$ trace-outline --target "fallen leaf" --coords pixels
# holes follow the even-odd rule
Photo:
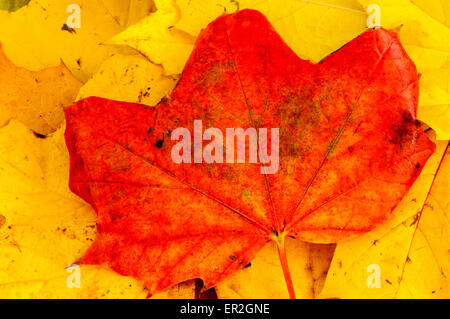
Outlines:
[[[157,11],[147,17],[137,24],[131,26],[121,33],[116,35],[106,42],[107,44],[126,45],[136,49],[154,63],[163,65],[167,75],[180,74],[190,53],[194,43],[194,38],[186,33],[174,28],[174,25],[179,18],[179,13],[172,0],[155,0]]]
[[[381,25],[386,28],[391,29],[399,28],[399,36],[408,54],[416,64],[419,72],[422,76],[420,83],[421,98],[418,110],[418,119],[425,122],[436,131],[438,140],[450,140],[450,129],[448,124],[450,120],[450,86],[449,82],[450,74],[450,29],[448,3],[444,1],[402,0],[395,1],[383,0],[360,0],[362,5],[375,4],[379,5],[381,10]],[[438,88],[433,84],[439,83]]]
[[[0,11],[0,41],[3,45],[6,55],[17,65],[35,71],[58,65],[62,60],[75,76],[83,82],[87,81],[98,69],[102,62],[115,53],[128,53],[130,49],[109,46],[100,44],[121,31],[127,26],[122,23],[129,13],[120,9],[131,0],[80,0],[75,3],[80,9],[80,28],[67,26],[67,19],[78,13],[72,9],[68,11],[70,5],[75,5],[72,0],[51,1],[47,0],[31,0],[27,7],[15,12]],[[134,9],[133,17],[127,19],[128,23],[134,23],[149,13],[144,10],[138,12]],[[150,0],[147,0],[146,3],[154,3]]]
[[[155,105],[164,97],[170,94],[176,83],[176,79],[163,75],[163,70],[161,66],[155,65],[139,54],[127,55],[120,55],[115,55],[104,62],[97,73],[80,89],[77,100],[91,96],[95,96],[128,102],[139,103],[149,105]]]
[[[395,33],[380,29],[368,31],[316,65],[298,58],[284,43],[261,14],[251,9],[220,17],[203,31],[171,99],[163,101],[156,108],[96,98],[82,100],[66,110],[66,140],[71,158],[70,188],[77,194],[89,202],[97,212],[98,235],[82,260],[85,264],[107,264],[118,273],[142,278],[151,294],[185,280],[201,277],[207,287],[213,286],[247,264],[269,240],[277,242],[283,270],[291,298],[294,294],[286,261],[284,242],[286,237],[326,243],[367,232],[390,216],[392,210],[407,192],[434,149],[434,145],[425,135],[415,118],[418,94],[418,81],[416,69],[401,47]],[[170,154],[175,141],[169,140],[170,131],[185,126],[191,133],[195,119],[204,119],[206,127],[226,128],[251,127],[280,128],[280,170],[275,175],[262,175],[260,164],[174,164]]]
[[[54,67],[35,72],[15,66],[5,55],[0,44],[0,127],[4,125],[11,119],[18,119],[27,125],[37,133],[45,135],[55,131],[60,126],[64,119],[64,107],[73,103],[81,84],[62,63],[58,67]]]
[[[397,298],[449,298],[450,294],[450,248],[449,217],[450,195],[449,191],[450,161],[450,151],[447,144],[447,149],[438,169],[425,203],[419,216],[415,226],[414,235],[409,248],[408,253],[400,279],[400,285],[396,295]]]
[[[399,294],[399,291],[411,289],[414,294],[413,298],[421,298],[427,293],[430,298],[433,286],[436,292],[445,293],[439,289],[442,284],[448,285],[448,280],[441,275],[439,265],[434,264],[435,260],[433,256],[422,255],[421,258],[415,258],[413,265],[421,268],[421,270],[416,269],[405,277],[403,268],[410,269],[411,257],[411,252],[423,250],[424,254],[436,253],[440,262],[448,275],[448,228],[442,219],[446,216],[444,211],[437,209],[433,216],[434,220],[430,225],[425,226],[423,236],[441,240],[440,245],[433,242],[433,246],[423,245],[422,238],[423,218],[428,211],[427,204],[433,197],[437,181],[448,175],[443,169],[443,164],[439,167],[449,142],[438,141],[436,151],[427,163],[418,179],[407,195],[399,204],[393,213],[393,217],[374,230],[357,238],[338,243],[327,277],[324,289],[319,297],[324,298],[412,298],[403,292]],[[380,267],[380,288],[370,288],[367,284],[372,271],[368,268],[371,264]],[[427,283],[418,286],[409,285],[416,280]],[[445,197],[438,197],[441,202]],[[443,208],[447,204],[444,199]]]
[[[21,123],[13,120],[0,131],[0,211],[6,222],[0,230],[1,237],[0,260],[0,295],[5,298],[34,296],[45,285],[46,281],[61,272],[65,272],[65,268],[77,260],[82,254],[95,234],[95,216],[89,206],[70,192],[66,184],[68,180],[68,158],[61,129],[52,137],[43,139],[37,137]]]
[[[239,298],[250,299],[274,299],[289,298],[285,285],[283,274],[279,264],[277,248],[275,242],[271,242],[264,246],[261,250],[249,264],[216,286],[217,295],[221,299],[235,299]],[[319,294],[322,289],[333,254],[335,245],[312,244],[292,239],[286,239],[286,251],[290,254],[288,259],[291,270],[293,268],[292,278],[297,298],[314,298]]]
[[[450,130],[449,126],[450,114],[450,58],[440,69],[422,74],[420,80],[420,90],[418,114],[418,118],[422,120],[433,128],[436,132],[440,140],[446,140],[450,139]]]

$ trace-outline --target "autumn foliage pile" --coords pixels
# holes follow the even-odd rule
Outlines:
[[[449,296],[449,190],[450,158],[448,154],[449,123],[450,33],[445,4],[429,6],[424,1],[370,1],[380,5],[383,28],[365,29],[365,1],[342,0],[311,2],[280,0],[284,4],[260,3],[256,1],[223,2],[223,6],[204,1],[82,1],[82,27],[68,31],[60,22],[69,1],[34,1],[14,12],[0,11],[0,40],[4,51],[0,56],[0,159],[0,297],[74,297],[189,298],[216,295],[220,298],[317,298],[445,298]],[[219,128],[280,127],[280,170],[274,175],[260,175],[260,164],[176,164],[172,161],[170,132],[181,126],[193,131],[193,121],[201,118],[205,126]],[[66,267],[74,263],[81,264],[81,288],[68,288]],[[373,264],[381,270],[378,281],[370,282]],[[39,25],[40,33],[31,31],[33,24]],[[29,23],[28,31],[16,26]],[[50,35],[59,41],[41,39]]]

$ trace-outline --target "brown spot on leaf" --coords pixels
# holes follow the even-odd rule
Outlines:
[[[170,98],[168,97],[163,97],[160,102],[159,104],[166,106],[169,105],[170,101]]]
[[[72,33],[76,33],[76,30],[70,27],[66,24],[64,23],[61,29],[61,30],[66,31],[67,31],[72,34]]]
[[[33,134],[38,138],[43,139],[47,138],[47,136],[33,131]]]
[[[164,142],[164,135],[163,133],[163,138],[158,140],[157,139],[156,146],[156,147],[160,149],[160,147],[161,149]]]

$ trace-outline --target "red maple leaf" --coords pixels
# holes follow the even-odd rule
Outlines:
[[[288,236],[307,241],[326,243],[369,231],[386,219],[411,186],[434,149],[434,145],[425,135],[416,117],[418,97],[418,76],[415,66],[406,54],[395,33],[382,29],[369,30],[318,64],[300,59],[282,40],[265,18],[258,11],[244,10],[235,14],[225,15],[212,22],[199,36],[195,48],[171,97],[154,107],[107,100],[93,97],[80,101],[66,110],[67,127],[65,136],[71,159],[70,188],[91,204],[97,213],[97,237],[82,260],[90,264],[106,264],[120,274],[133,276],[143,280],[151,293],[192,278],[201,278],[208,287],[213,286],[248,263],[263,245],[274,239],[278,244],[280,257],[290,295],[294,296],[284,248],[284,238]],[[175,163],[171,158],[172,147],[179,142],[170,140],[171,131],[181,126],[193,132],[194,120],[202,120],[205,128],[215,127],[225,132],[227,128],[279,128],[279,170],[274,174],[261,174],[261,163]]]

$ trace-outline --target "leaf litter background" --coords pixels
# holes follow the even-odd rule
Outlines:
[[[192,48],[198,32],[217,16],[246,8],[254,8],[264,13],[290,47],[302,58],[317,62],[366,30],[366,5],[376,2],[381,8],[382,27],[399,30],[400,39],[421,74],[418,116],[429,128],[427,132],[436,143],[437,149],[408,194],[395,210],[394,217],[370,233],[335,245],[315,245],[288,239],[287,252],[296,292],[298,298],[448,298],[450,267],[449,209],[450,203],[450,157],[448,147],[450,136],[450,29],[450,3],[437,0],[324,0],[318,1],[296,0],[176,0],[89,0],[77,0],[81,8],[82,27],[71,32],[61,29],[69,14],[65,8],[74,1],[28,1],[1,1],[0,6],[0,145],[0,298],[147,298],[148,294],[141,281],[118,275],[107,268],[81,265],[81,289],[68,289],[66,283],[68,274],[65,268],[79,259],[95,237],[95,214],[91,207],[68,190],[69,159],[63,137],[64,125],[63,108],[74,101],[91,95],[150,105],[156,104],[173,89]],[[180,298],[208,297],[231,298],[284,298],[288,297],[275,246],[270,242],[247,267],[215,287],[214,291],[202,292],[200,281],[182,283],[152,297],[157,298]],[[381,268],[381,289],[369,289],[366,284],[369,264],[378,264]]]

